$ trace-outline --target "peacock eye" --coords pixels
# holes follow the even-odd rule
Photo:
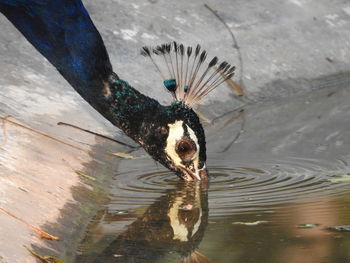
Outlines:
[[[179,153],[184,153],[188,152],[192,149],[191,145],[187,142],[186,141],[182,141],[178,144],[177,151]]]
[[[192,140],[186,139],[180,139],[176,144],[175,149],[180,158],[184,161],[188,161],[191,160],[197,149],[195,144]]]

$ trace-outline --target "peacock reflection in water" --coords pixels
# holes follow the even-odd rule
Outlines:
[[[75,262],[90,263],[107,262],[160,262],[170,255],[178,259],[179,262],[210,262],[205,255],[198,251],[198,247],[204,235],[208,220],[208,204],[207,183],[189,182],[179,181],[174,189],[168,190],[151,205],[147,209],[142,216],[139,217],[123,231],[119,234],[115,233],[116,238],[102,241],[100,246],[96,244],[98,241],[91,245],[93,237],[86,237],[82,245],[82,253]],[[102,232],[103,225],[111,224],[114,221],[122,220],[123,214],[111,215],[106,214],[101,217],[106,221],[93,225],[89,232],[90,234]],[[89,247],[92,248],[90,252]]]

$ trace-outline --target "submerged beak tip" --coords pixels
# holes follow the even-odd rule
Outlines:
[[[207,169],[204,165],[204,168],[199,169],[193,172],[189,170],[182,167],[180,167],[178,171],[180,172],[181,171],[179,174],[182,179],[186,181],[207,181],[209,176],[209,174]]]
[[[206,181],[208,179],[209,173],[208,175],[208,170],[205,168],[201,168],[203,169],[200,169],[193,173],[189,174],[188,173],[188,177],[189,177],[194,180],[202,181]]]

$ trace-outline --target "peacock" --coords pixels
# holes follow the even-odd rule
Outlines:
[[[208,178],[208,171],[206,165],[206,147],[205,134],[199,118],[193,108],[201,99],[225,81],[233,76],[235,68],[225,61],[219,62],[217,56],[207,61],[207,52],[198,45],[194,47],[187,47],[181,43],[173,42],[150,47],[146,46],[141,49],[141,54],[149,59],[163,80],[164,87],[170,92],[173,98],[173,102],[166,106],[162,105],[156,100],[142,94],[113,72],[109,57],[103,41],[81,0],[0,0],[0,10],[8,19],[24,36],[59,72],[80,95],[96,110],[110,122],[143,147],[150,155],[154,159],[172,171],[181,178],[185,180],[202,180]]]

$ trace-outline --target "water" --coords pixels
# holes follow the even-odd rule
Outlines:
[[[92,221],[84,239],[81,243],[76,261],[80,263],[101,262],[276,262],[320,262],[339,263],[350,262],[350,232],[329,231],[326,227],[338,225],[350,225],[350,182],[346,180],[339,182],[335,179],[350,172],[348,164],[350,139],[349,133],[350,123],[344,121],[350,112],[348,104],[350,93],[347,89],[338,89],[329,97],[329,90],[323,90],[291,101],[247,108],[244,121],[240,118],[230,121],[236,113],[229,114],[207,127],[210,182],[194,183],[180,182],[173,174],[158,168],[150,158],[123,161],[112,183],[110,199]]]
[[[251,167],[221,168],[212,168],[211,183],[190,183],[180,182],[167,172],[152,172],[141,174],[134,173],[117,175],[114,185],[118,187],[112,196],[108,211],[104,211],[92,225],[89,234],[81,246],[81,255],[76,262],[180,262],[184,258],[196,255],[196,250],[213,262],[289,262],[327,262],[347,262],[350,258],[347,245],[350,241],[350,234],[327,231],[325,227],[340,224],[348,224],[350,220],[350,185],[346,183],[332,183],[334,178],[321,171],[320,167],[314,166],[307,168],[289,164],[270,165],[258,165],[264,169]],[[131,175],[135,184],[128,184]],[[307,228],[302,224],[314,224]]]

